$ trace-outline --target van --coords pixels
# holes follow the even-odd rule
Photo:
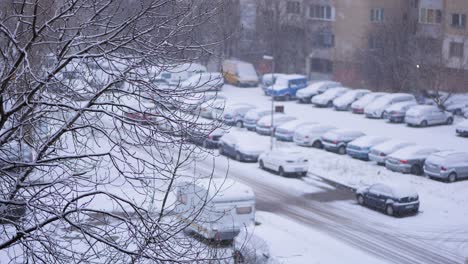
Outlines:
[[[177,201],[174,210],[179,219],[187,224],[187,231],[196,233],[207,239],[221,241],[234,239],[242,229],[249,225],[253,225],[255,221],[255,196],[253,190],[249,187],[243,184],[227,178],[205,178],[187,181],[182,181],[177,184],[176,191]]]
[[[222,65],[222,70],[226,83],[234,85],[241,87],[256,87],[259,83],[259,79],[256,72],[254,66],[250,63],[237,60],[225,60]]]
[[[266,73],[268,74],[264,74],[261,79],[261,87],[265,94],[266,96],[267,92],[267,88],[271,86],[275,83],[277,78],[284,76],[288,75],[287,74],[277,73]]]
[[[267,88],[266,93],[267,95],[271,96],[274,100],[279,99],[289,100],[296,97],[296,92],[307,87],[307,78],[303,75],[299,75],[293,74],[295,75],[290,75],[282,76],[278,77],[273,85]]]

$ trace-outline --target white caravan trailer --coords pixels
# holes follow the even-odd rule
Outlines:
[[[245,185],[230,179],[220,178],[205,178],[200,180],[187,181],[179,183],[176,190],[177,202],[175,209],[178,217],[188,225],[188,231],[194,232],[202,236],[207,239],[222,240],[233,240],[245,226],[252,225],[255,221],[255,195],[251,188]]]

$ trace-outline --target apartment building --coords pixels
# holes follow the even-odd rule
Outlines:
[[[278,23],[279,32],[273,36],[283,38],[293,38],[289,44],[281,45],[276,44],[275,48],[281,50],[277,63],[283,64],[281,70],[289,72],[300,72],[306,74],[312,79],[334,79],[352,87],[364,87],[376,89],[369,80],[370,74],[374,78],[379,78],[378,73],[365,72],[363,62],[369,51],[376,50],[390,40],[385,36],[391,29],[394,38],[400,38],[406,46],[398,49],[408,51],[413,58],[404,54],[396,54],[407,56],[401,63],[410,71],[426,67],[441,62],[446,69],[443,85],[452,87],[457,85],[464,89],[468,89],[464,83],[468,75],[468,27],[467,23],[468,7],[468,0],[302,0],[278,0],[268,1],[270,9],[269,16],[277,16],[273,22]],[[405,84],[417,86],[417,82],[405,82]],[[416,42],[424,44],[424,48],[418,48]],[[293,47],[288,55],[284,55],[291,46]],[[284,34],[284,31],[291,31],[295,34]],[[417,58],[418,49],[422,59]],[[284,60],[284,56],[291,60]]]

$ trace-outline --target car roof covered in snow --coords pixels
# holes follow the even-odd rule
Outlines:
[[[392,157],[402,159],[409,159],[420,153],[427,153],[427,155],[437,152],[438,150],[434,148],[430,147],[421,146],[417,145],[412,145],[414,146],[409,146],[396,151],[390,155]]]
[[[301,126],[306,125],[311,125],[316,123],[314,122],[313,122],[301,120],[296,119],[296,120],[289,121],[277,127],[279,128],[288,130],[292,130],[296,129]]]
[[[356,139],[349,144],[351,144],[355,146],[364,147],[372,146],[383,142],[388,140],[390,139],[385,137],[379,136],[375,136],[365,135],[367,136],[363,136]]]
[[[255,199],[255,195],[251,187],[239,182],[232,179],[226,178],[216,178],[205,178],[182,182],[179,186],[181,186],[193,184],[204,190],[208,191],[208,195],[207,199],[215,202],[219,202],[242,201],[251,200]]]
[[[400,102],[393,104],[389,107],[387,109],[388,113],[390,111],[397,111],[401,110],[401,108],[409,106],[416,106],[417,104],[417,102],[415,101],[403,101],[405,102]]]
[[[396,149],[399,148],[412,145],[415,145],[415,143],[413,143],[405,141],[400,140],[392,139],[377,145],[374,147],[372,148],[374,149],[385,153],[392,152]]]
[[[325,133],[323,137],[326,138],[334,140],[338,140],[342,138],[343,137],[358,137],[366,135],[363,132],[355,130],[347,129],[335,129]]]

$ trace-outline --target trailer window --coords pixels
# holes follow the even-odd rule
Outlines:
[[[187,195],[185,194],[179,193],[178,197],[177,198],[178,202],[179,202],[185,205],[186,203],[187,205]]]
[[[252,207],[237,207],[236,209],[236,213],[239,214],[250,214],[252,211]]]

